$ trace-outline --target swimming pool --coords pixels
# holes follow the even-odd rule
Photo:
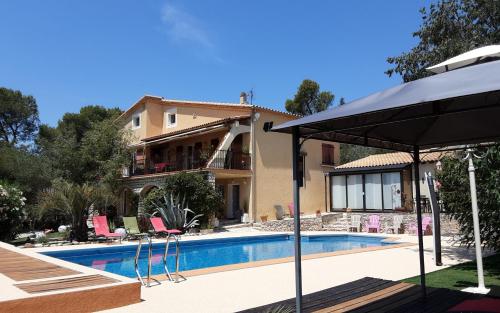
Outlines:
[[[182,271],[263,260],[289,257],[294,255],[294,239],[292,235],[281,234],[277,235],[256,236],[218,239],[206,239],[186,241],[181,241],[180,246],[179,270]],[[136,277],[134,266],[134,261],[137,245],[124,245],[110,247],[43,252],[43,254],[90,267],[129,277]],[[393,243],[384,242],[385,237],[346,235],[312,235],[302,237],[302,251],[303,255],[378,246],[389,245]],[[164,274],[162,257],[165,249],[165,243],[154,243],[153,247],[152,266],[152,274]],[[146,273],[147,265],[147,245],[144,245],[140,256],[139,267],[142,273]],[[170,255],[167,260],[169,268],[173,273],[175,266],[175,245],[171,243],[169,251]]]

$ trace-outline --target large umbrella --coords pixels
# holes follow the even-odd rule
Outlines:
[[[491,61],[491,60],[500,58],[500,45],[491,45],[479,48],[464,53],[454,57],[436,65],[427,68],[427,70],[436,73],[441,73],[474,64]]]
[[[419,149],[498,141],[500,137],[500,61],[493,61],[458,69],[400,85],[338,107],[276,126],[273,131],[292,134],[292,142],[295,216],[299,217],[300,207],[297,168],[301,142],[299,138],[308,138],[412,152],[415,166],[415,190],[418,228],[421,229],[421,215],[419,173]],[[295,238],[296,297],[297,312],[301,310],[301,263],[300,240],[300,220],[296,217],[294,226]],[[425,273],[422,232],[418,234],[419,245],[420,275],[423,296],[425,296]]]

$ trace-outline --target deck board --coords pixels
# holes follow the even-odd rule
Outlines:
[[[441,288],[427,288],[427,296],[425,300],[421,297],[421,290],[420,286],[407,283],[403,283],[367,277],[355,281],[335,287],[309,294],[303,296],[303,312],[315,312],[319,313],[342,312],[358,313],[381,312],[399,313],[424,312],[445,312],[452,307],[467,299],[476,299],[482,296]],[[291,298],[283,301],[254,308],[242,311],[246,313],[263,312],[281,306],[294,310],[295,306],[295,298]]]
[[[84,276],[47,280],[31,283],[25,283],[13,285],[18,288],[31,294],[35,294],[45,292],[68,289],[76,288],[103,285],[118,282],[117,280],[107,277],[100,275],[90,275]]]
[[[16,281],[30,280],[80,274],[80,272],[66,268],[53,264],[25,255],[2,248],[0,248],[0,273]]]

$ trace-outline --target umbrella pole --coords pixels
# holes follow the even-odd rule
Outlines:
[[[295,258],[295,274],[296,296],[296,312],[300,313],[302,308],[302,287],[301,264],[301,255],[300,220],[300,201],[298,169],[298,162],[300,151],[300,142],[299,127],[293,127],[292,132],[292,162],[293,184],[294,220],[294,236]]]
[[[473,149],[467,149],[468,168],[469,174],[471,198],[473,221],[475,244],[476,260],[477,266],[478,284],[478,288],[466,288],[465,291],[484,294],[488,293],[490,290],[485,287],[483,269],[482,254],[478,211],[477,196],[476,188],[475,169],[472,158],[473,158]]]
[[[414,173],[415,194],[417,217],[417,230],[419,251],[420,271],[420,279],[422,295],[425,299],[426,295],[425,269],[424,258],[423,233],[426,230],[422,230],[422,220],[421,203],[420,182],[419,163],[420,165],[419,147],[415,145],[413,155],[414,169]]]

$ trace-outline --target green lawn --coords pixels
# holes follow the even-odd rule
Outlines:
[[[467,287],[477,286],[477,274],[476,261],[472,262],[468,262],[450,267],[445,269],[430,273],[426,275],[426,286],[461,290]],[[483,259],[485,282],[486,287],[493,289],[489,294],[500,297],[500,254],[496,254]],[[420,280],[419,276],[414,277],[403,280],[405,282],[419,284]]]

